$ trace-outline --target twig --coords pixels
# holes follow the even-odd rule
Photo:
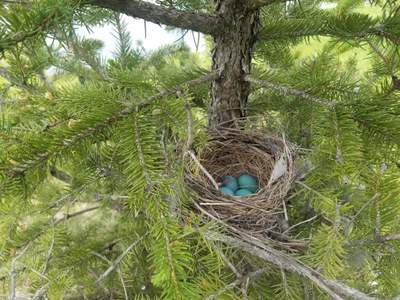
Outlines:
[[[41,296],[43,290],[49,286],[49,283],[46,283],[46,284],[39,288],[35,293],[32,298],[32,300],[34,300]],[[39,299],[41,299],[40,297]]]
[[[336,144],[337,142],[336,148],[337,152],[336,157],[336,159],[339,165],[341,165],[344,163],[343,156],[341,148],[341,137],[339,131],[339,127],[337,119],[337,114],[334,114],[333,127],[334,125]]]
[[[22,257],[29,247],[30,246],[30,242],[16,257],[12,260],[11,267],[9,274],[11,275],[11,291],[9,299],[12,300],[16,299],[15,298],[16,290],[16,275],[15,266],[18,260]]]
[[[374,196],[365,203],[354,216],[352,219],[353,223],[354,222],[354,218],[355,220],[361,212],[375,200],[382,194],[379,192],[377,192]]]
[[[323,214],[321,213],[319,213],[314,216],[306,220],[300,222],[292,226],[283,232],[283,234],[284,234],[292,230],[296,227],[305,223],[307,223],[320,216],[321,215]]]
[[[216,189],[218,190],[219,187],[217,183],[214,179],[200,162],[195,155],[195,154],[192,150],[188,150],[190,151],[185,152],[190,155],[193,160],[207,177],[208,177]]]
[[[186,101],[185,107],[187,112],[188,124],[188,137],[186,147],[187,150],[191,150],[192,149],[193,139],[193,119],[190,102],[188,101]]]
[[[191,87],[207,82],[214,80],[218,78],[218,75],[213,73],[209,73],[192,80],[183,83],[178,85],[173,88],[166,90],[162,91],[155,95],[149,97],[140,102],[139,101],[138,108],[140,109],[144,107],[153,101],[160,98],[167,96],[173,95],[180,91],[181,91],[186,87]],[[132,111],[132,103],[128,102],[124,102],[123,104],[131,111]]]
[[[241,278],[242,276],[235,267],[229,260],[217,245],[211,240],[209,240],[209,242],[211,245],[218,253],[222,259],[226,264],[232,271],[237,277],[237,278]]]
[[[314,193],[318,196],[322,198],[330,200],[329,199],[329,198],[323,195],[317,191],[303,183],[304,182],[296,181],[295,182],[295,183],[300,185],[307,189],[308,190]]]
[[[194,203],[195,207],[204,214],[213,220],[217,223],[228,229],[231,232],[239,236],[243,236],[251,240],[256,243],[261,244],[259,245],[264,245],[265,241],[264,242],[252,235],[250,235],[230,225],[217,218],[207,211],[203,209],[200,205],[195,202]],[[286,243],[285,242],[281,242],[277,240],[266,237],[266,241],[270,244],[286,250],[293,251],[291,252],[295,251],[294,247],[296,247],[296,249],[307,249],[307,246],[308,247],[306,243],[301,241],[290,241]]]
[[[128,297],[126,286],[122,276],[122,271],[121,273],[120,267],[121,266],[117,265],[117,272],[119,277],[124,291],[125,298],[126,300],[130,299]],[[101,254],[96,252],[92,252],[93,254],[94,255],[99,257],[108,263],[110,266],[111,267],[113,266],[113,262],[108,259],[108,258]]]
[[[138,106],[135,107],[136,111],[134,117],[135,137],[136,143],[136,147],[139,155],[139,159],[141,167],[146,179],[148,187],[152,186],[151,185],[151,177],[149,172],[147,168],[141,143],[140,133],[138,121],[138,110],[139,110]]]
[[[267,88],[278,91],[285,94],[289,94],[303,98],[308,100],[312,102],[320,104],[329,108],[333,108],[340,103],[336,102],[320,98],[313,97],[306,93],[306,92],[290,88],[272,83],[263,80],[257,79],[247,75],[244,75],[244,80],[249,82],[252,83],[258,84]]]
[[[101,281],[109,275],[115,268],[119,267],[119,265],[122,259],[135,247],[150,233],[148,232],[146,232],[142,237],[130,245],[117,259],[96,281],[96,283],[100,282]]]
[[[122,273],[119,267],[117,268],[117,272],[119,276],[124,292],[125,300],[129,300],[129,299],[126,286],[124,281],[123,278]]]
[[[384,242],[395,241],[396,241],[400,240],[400,234],[395,234],[391,235],[377,236],[375,237],[370,239],[355,241],[351,241],[344,247],[353,247],[369,245],[374,244],[380,244]]]
[[[228,290],[232,288],[257,277],[269,271],[268,269],[264,268],[257,270],[248,274],[247,275],[240,278],[227,285],[220,290],[214,293],[206,298],[203,299],[205,300],[209,300],[213,299],[218,296],[219,296]]]
[[[380,197],[381,193],[379,192],[377,192],[374,196],[367,201],[357,212],[346,225],[346,227],[344,231],[346,233],[348,233],[349,230],[351,225],[355,222],[355,220],[370,204],[379,197]]]
[[[52,238],[49,250],[47,254],[46,260],[43,271],[42,270],[42,275],[44,275],[46,273],[51,257],[52,252],[54,247],[55,239],[55,225],[53,219],[52,221]]]
[[[77,212],[71,214],[67,214],[63,217],[59,219],[55,222],[54,221],[54,226],[55,226],[61,223],[66,220],[70,219],[70,218],[78,216],[90,211],[92,211],[97,209],[101,206],[93,206],[95,207],[90,207]]]
[[[369,40],[367,38],[367,42],[373,50],[373,51],[377,53],[379,57],[383,60],[389,72],[390,71],[392,75],[393,74],[393,70],[391,66],[390,62],[386,56],[378,49],[378,47]]]
[[[22,266],[23,266],[24,271],[26,269],[28,269],[34,273],[38,276],[42,278],[44,278],[49,281],[51,280],[48,277],[44,276],[38,271],[31,267],[23,263],[19,262],[16,263]]]

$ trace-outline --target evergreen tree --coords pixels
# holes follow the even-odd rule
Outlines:
[[[154,2],[114,0],[72,1],[68,0],[0,0],[0,49],[2,56],[0,70],[0,299],[359,299],[392,298],[400,295],[400,220],[399,147],[400,139],[399,80],[400,6],[395,0],[371,1],[340,0],[334,9],[323,9],[319,0],[286,1],[274,0],[159,0]],[[207,128],[238,127],[263,128],[266,123],[286,133],[286,138],[305,150],[298,162],[301,170],[287,205],[290,236],[308,241],[307,247],[292,252],[255,239],[243,240],[217,222],[193,209],[195,195],[185,179],[185,167],[193,146],[196,150],[207,141]],[[134,45],[121,14],[185,30],[203,33],[213,40],[210,67],[183,44],[167,46],[149,53]],[[100,57],[101,42],[76,36],[77,26],[91,26],[113,24],[118,44],[113,59],[106,62]],[[51,77],[46,74],[48,68],[56,68],[57,73]],[[377,12],[373,15],[363,12],[366,5]],[[315,46],[311,54],[304,51]]]

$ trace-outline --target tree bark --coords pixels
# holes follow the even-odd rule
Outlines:
[[[236,125],[236,120],[245,116],[245,110],[250,90],[250,83],[246,81],[242,78],[250,73],[251,66],[252,48],[255,42],[259,27],[259,11],[247,8],[246,0],[217,0],[216,5],[216,12],[218,17],[221,18],[221,34],[214,35],[214,46],[212,54],[212,71],[220,76],[211,83],[211,87],[212,103],[209,119],[211,127],[220,126],[231,127]]]
[[[194,31],[212,35],[216,34],[220,31],[220,27],[218,23],[218,18],[212,15],[204,13],[183,11],[175,8],[169,8],[143,1],[111,0],[92,0],[89,4],[105,8],[131,16],[136,18],[140,18],[147,21],[159,24],[163,24],[180,28],[192,30]]]

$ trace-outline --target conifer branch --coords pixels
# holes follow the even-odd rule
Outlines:
[[[279,85],[255,78],[251,77],[252,76],[245,75],[243,80],[260,85],[269,89],[271,89],[282,93],[300,97],[315,103],[325,106],[329,108],[333,108],[340,103],[336,102],[320,98],[313,97],[306,93],[306,92]]]
[[[218,77],[216,74],[210,73],[212,74],[207,74],[179,85],[175,88],[163,91],[140,102],[137,107],[133,107],[131,103],[127,102],[122,103],[126,106],[126,108],[114,114],[99,122],[95,125],[86,129],[80,133],[63,141],[62,145],[56,150],[51,151],[48,153],[37,153],[36,157],[18,165],[9,167],[7,173],[11,177],[13,172],[18,173],[23,173],[46,162],[53,156],[75,145],[89,136],[93,135],[116,122],[120,120],[124,117],[131,114],[136,109],[140,109],[144,107],[155,100],[166,96],[175,94],[187,87],[191,87],[206,82],[214,80]]]
[[[341,283],[332,281],[326,278],[314,270],[284,253],[264,245],[256,244],[250,241],[232,237],[222,234],[217,234],[214,238],[234,248],[244,251],[267,261],[282,269],[288,270],[305,277],[309,279],[325,293],[333,299],[338,300],[343,300],[343,297],[362,300],[371,300],[375,299],[351,287]]]
[[[167,96],[173,95],[177,93],[182,91],[186,87],[192,87],[206,82],[210,82],[217,79],[218,75],[213,73],[209,73],[201,76],[195,79],[191,80],[188,81],[178,85],[171,89],[161,91],[161,92],[155,95],[150,97],[143,101],[138,104],[139,108],[143,108],[145,106],[149,103],[157,99]],[[127,106],[131,106],[130,103],[126,103]]]
[[[353,119],[362,126],[372,131],[378,136],[382,136],[386,139],[396,144],[400,144],[400,136],[391,132],[386,128],[382,126],[379,126],[370,122],[367,120],[363,119],[358,116],[354,114],[353,113],[352,118]]]
[[[398,45],[400,44],[400,37],[393,34],[384,30],[382,25],[374,26],[367,29],[363,31],[357,32],[351,32],[345,33],[335,34],[335,32],[328,28],[323,28],[326,26],[322,25],[317,29],[295,30],[296,31],[281,32],[275,33],[261,32],[260,39],[265,40],[285,39],[294,38],[304,38],[314,36],[319,36],[336,37],[349,39],[350,38],[356,39],[360,39],[364,40],[372,36],[376,36],[383,37],[395,44]]]
[[[130,110],[125,109],[99,122],[95,125],[86,129],[80,133],[70,138],[64,140],[58,149],[51,151],[47,153],[37,153],[35,158],[34,158],[15,166],[9,167],[7,172],[9,176],[12,175],[12,172],[18,173],[22,173],[27,171],[35,167],[39,166],[47,161],[53,156],[73,146],[82,141],[86,138],[100,131],[114,123],[119,120],[126,115],[130,113]]]
[[[38,22],[33,26],[24,31],[21,31],[15,34],[10,34],[10,36],[8,36],[2,37],[3,41],[0,41],[0,52],[2,52],[17,45],[19,43],[25,41],[25,40],[36,36],[42,33],[43,30],[53,22],[54,22],[56,12],[54,12],[47,16],[44,16],[43,19]]]
[[[217,17],[212,15],[199,12],[192,12],[184,11],[173,8],[169,8],[143,1],[107,0],[91,0],[89,4],[105,8],[137,18],[158,24],[163,24],[184,29],[188,29],[206,34],[215,35],[220,32],[221,28]]]

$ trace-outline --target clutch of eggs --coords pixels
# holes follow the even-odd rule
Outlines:
[[[222,183],[220,184],[219,191],[223,194],[234,196],[238,196],[242,197],[250,195],[256,193],[259,187],[256,178],[248,174],[243,174],[237,179],[234,177],[229,175],[223,177]]]

